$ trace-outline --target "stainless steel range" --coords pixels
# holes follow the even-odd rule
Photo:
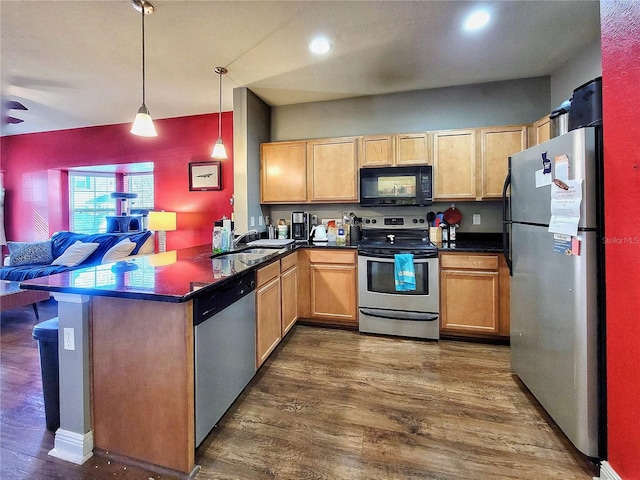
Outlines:
[[[359,329],[362,332],[431,339],[439,339],[439,308],[438,251],[436,246],[429,241],[427,217],[413,216],[398,216],[392,217],[374,216],[363,218],[362,239],[358,247]],[[403,291],[396,289],[395,276],[395,254],[412,254],[416,285],[414,290]]]

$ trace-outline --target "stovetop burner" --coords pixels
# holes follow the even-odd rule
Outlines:
[[[437,248],[429,239],[429,231],[426,217],[410,216],[398,216],[394,217],[363,217],[362,239],[359,245],[359,250],[389,250],[411,252],[437,252]]]

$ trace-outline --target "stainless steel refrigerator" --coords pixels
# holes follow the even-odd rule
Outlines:
[[[603,458],[605,450],[604,418],[605,414],[604,337],[603,238],[602,153],[601,131],[597,126],[574,130],[512,156],[509,160],[509,171],[504,190],[504,225],[505,253],[511,269],[511,361],[513,370],[579,451],[590,457]]]

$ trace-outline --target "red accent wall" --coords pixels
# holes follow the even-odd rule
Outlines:
[[[189,192],[188,164],[192,161],[212,160],[210,154],[218,132],[218,113],[153,121],[159,134],[154,138],[137,137],[130,133],[130,123],[1,137],[0,142],[0,169],[3,173],[6,191],[5,204],[5,222],[8,240],[27,241],[47,239],[54,231],[69,229],[67,167],[154,162],[155,209],[177,212],[177,232],[167,232],[167,249],[176,249],[211,242],[212,222],[225,216],[230,217],[232,212],[230,200],[233,194],[233,157],[232,112],[222,112],[222,136],[229,158],[222,161],[222,191]]]
[[[637,0],[601,1],[601,24],[603,79],[603,114],[605,161],[606,269],[607,320],[608,461],[616,472],[625,480],[640,480],[640,167],[640,43],[640,4]]]

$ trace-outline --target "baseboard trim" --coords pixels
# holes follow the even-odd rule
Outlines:
[[[619,476],[607,461],[602,461],[600,468],[600,480],[622,480],[622,477]]]
[[[55,432],[54,448],[47,453],[54,457],[80,465],[86,462],[93,454],[93,436],[92,431],[82,434],[65,430],[60,428]]]

